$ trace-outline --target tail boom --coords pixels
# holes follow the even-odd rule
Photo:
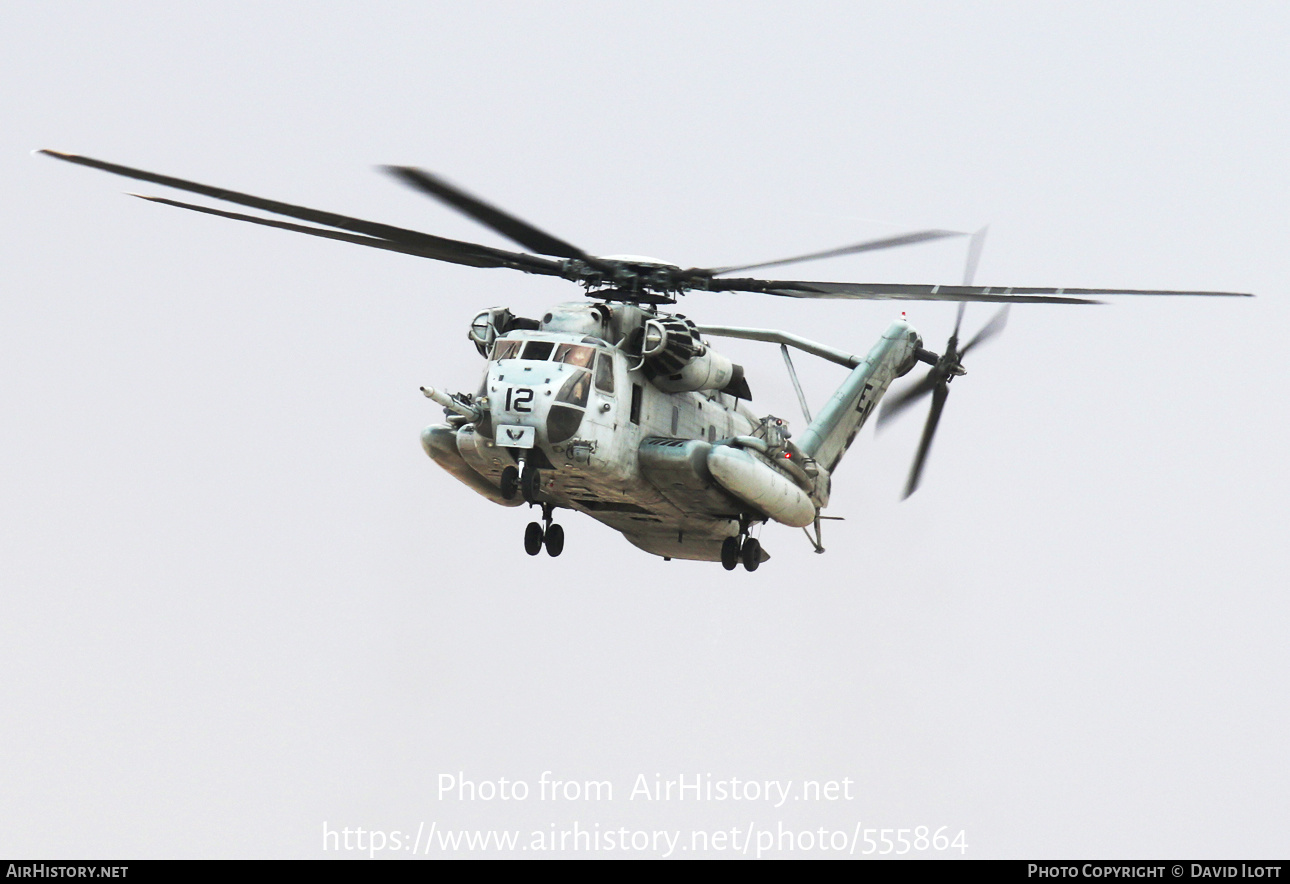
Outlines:
[[[904,320],[896,320],[863,360],[858,364],[799,438],[798,443],[803,452],[831,472],[835,469],[875,406],[894,379],[908,372],[916,360],[923,342],[917,332]]]

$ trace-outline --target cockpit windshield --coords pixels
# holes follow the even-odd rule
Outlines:
[[[496,343],[493,350],[492,359],[497,360],[515,358],[523,341],[516,340],[503,340]]]
[[[555,352],[555,361],[569,364],[580,367],[590,367],[595,351],[592,347],[573,344],[559,344]]]
[[[494,345],[492,356],[493,361],[518,358],[533,361],[546,361],[551,359],[554,350],[554,361],[564,363],[581,368],[592,368],[597,349],[587,345],[534,340],[500,340]]]
[[[596,348],[587,345],[531,340],[500,340],[494,345],[492,360],[498,360],[519,358],[532,361],[546,361],[551,359],[554,350],[554,361],[564,363],[583,368],[590,368],[595,358]]]
[[[549,341],[531,341],[526,342],[521,358],[525,360],[542,361],[548,360],[554,347],[554,343]]]

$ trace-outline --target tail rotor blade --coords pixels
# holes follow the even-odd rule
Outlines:
[[[934,390],[940,378],[934,368],[919,382],[894,396],[885,397],[876,420],[876,425],[879,429],[884,426],[918,401]]]
[[[965,310],[965,302],[960,301],[958,305],[954,330],[950,339],[950,347],[946,349],[953,351],[956,344]]]
[[[963,285],[968,288],[972,285],[983,249],[985,236],[989,227],[984,227],[971,235],[965,268]],[[947,352],[961,357],[963,351],[957,351],[957,343],[965,308],[965,302],[960,301],[958,307],[955,326]]]
[[[988,226],[980,229],[971,235],[965,269],[963,285],[968,286],[972,285],[981,256],[983,250],[984,242],[988,230]]]
[[[920,442],[917,454],[912,466],[903,498],[907,498],[914,493],[917,489],[930,447],[948,395],[948,384],[941,382],[934,387],[932,403]]]
[[[959,356],[965,356],[971,348],[996,336],[1006,327],[1010,305],[1004,305],[977,333],[970,341],[961,348]]]

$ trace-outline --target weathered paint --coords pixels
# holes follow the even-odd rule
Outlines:
[[[914,361],[914,353],[921,344],[918,334],[904,320],[898,320],[891,325],[865,358],[851,373],[800,437],[797,443],[803,452],[832,472],[893,380],[908,371]]]
[[[724,445],[715,447],[708,454],[707,465],[712,474],[723,487],[754,509],[767,515],[776,521],[795,527],[805,527],[815,521],[816,509],[808,495],[794,481],[749,450]]]

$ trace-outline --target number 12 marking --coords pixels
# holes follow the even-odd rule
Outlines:
[[[530,388],[508,388],[505,407],[506,411],[513,411],[519,413],[532,413],[531,403],[534,398],[534,391]]]

